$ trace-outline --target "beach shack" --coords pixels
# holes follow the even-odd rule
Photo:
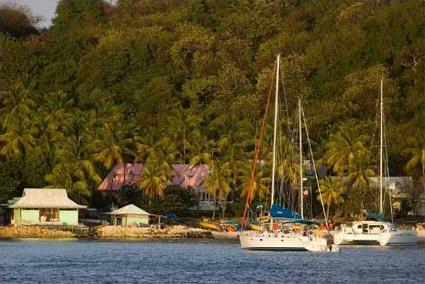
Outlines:
[[[142,209],[132,204],[130,204],[123,207],[113,211],[107,214],[111,215],[111,219],[112,225],[121,226],[127,226],[134,225],[141,226],[149,224],[149,213]]]
[[[86,206],[80,205],[68,198],[66,189],[34,188],[25,188],[21,197],[12,199],[11,203],[8,207],[12,210],[11,215],[11,225],[17,226],[26,225],[78,225],[78,210],[86,208]]]

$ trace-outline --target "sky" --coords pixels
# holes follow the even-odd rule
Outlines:
[[[46,28],[50,26],[53,17],[54,17],[57,4],[60,1],[58,0],[6,0],[0,0],[0,4],[9,3],[17,3],[18,5],[22,5],[28,7],[35,16],[41,16],[42,20],[37,24],[38,28]]]

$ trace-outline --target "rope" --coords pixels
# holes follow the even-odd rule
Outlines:
[[[307,124],[306,124],[304,111],[302,107],[301,111],[304,125],[304,126],[306,130],[306,134],[308,143],[309,150],[311,157],[317,185],[319,192],[320,199],[323,212],[325,220],[326,227],[328,228],[328,217],[326,214],[325,208],[324,206],[323,199],[322,195],[316,167],[312,149],[308,132]]]
[[[274,71],[272,74],[272,78],[268,93],[265,111],[261,125],[259,139],[256,141],[254,159],[252,164],[251,173],[250,179],[247,186],[247,193],[244,211],[242,222],[242,229],[246,226],[248,218],[249,210],[253,197],[253,190],[254,182],[256,177],[257,161],[259,156],[261,143],[264,135],[265,124],[268,114],[270,102],[274,80]],[[273,70],[276,71],[276,66]]]

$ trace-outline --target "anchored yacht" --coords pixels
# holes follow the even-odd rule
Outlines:
[[[304,226],[303,230],[299,230],[287,229],[289,230],[276,229],[276,227],[288,226],[275,221],[273,214],[270,214],[270,221],[268,228],[264,228],[263,232],[248,231],[242,232],[239,236],[241,248],[252,250],[280,250],[303,251],[308,251],[323,252],[330,251],[331,246],[328,246],[328,239],[315,235],[307,230],[306,223],[303,212],[303,180],[302,133],[302,118],[303,113],[301,105],[301,101],[299,98],[298,103],[299,132],[300,164],[300,182],[299,186],[300,192],[300,214],[292,212],[293,221],[300,223]],[[271,184],[271,208],[275,207],[274,201],[276,178],[276,155],[277,151],[276,146],[277,135],[278,111],[279,67],[280,57],[278,54],[276,66],[276,78],[274,122],[273,143],[272,175]],[[252,169],[251,178],[248,184],[246,204],[245,204],[243,224],[247,224],[248,213],[249,207],[252,200],[252,195],[254,183],[254,179],[259,155],[259,144],[256,144],[255,156]],[[260,142],[264,129],[265,119],[264,118],[260,132]],[[269,109],[267,104],[266,109]]]
[[[334,240],[335,244],[378,244],[382,246],[393,245],[415,245],[417,242],[417,236],[415,231],[411,230],[403,230],[397,229],[393,223],[386,222],[379,220],[377,221],[366,221],[354,222],[351,227],[342,226],[341,231],[334,234]],[[380,201],[378,218],[382,219],[384,210],[383,201],[383,194],[384,188],[383,184],[384,160],[384,118],[383,93],[383,79],[382,77],[380,88],[380,156],[379,177]]]
[[[344,226],[343,224],[341,230],[334,234],[334,241],[336,245],[351,244],[377,244],[382,246],[403,245],[415,245],[417,242],[417,237],[415,231],[397,229],[394,224],[382,221],[361,221],[353,223],[351,227]]]

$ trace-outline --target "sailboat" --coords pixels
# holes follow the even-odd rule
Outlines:
[[[393,223],[380,220],[374,221],[369,221],[365,221],[353,222],[351,227],[342,226],[340,231],[334,234],[334,241],[336,245],[345,244],[378,244],[382,246],[403,245],[415,245],[417,242],[417,236],[415,231],[411,230],[399,230]],[[380,88],[380,155],[379,178],[380,200],[379,206],[380,210],[377,215],[378,219],[382,219],[383,213],[383,163],[384,133],[384,118],[383,95],[383,79],[382,77]]]
[[[328,239],[317,236],[312,231],[308,231],[305,224],[309,222],[303,218],[303,175],[302,138],[301,131],[302,127],[301,116],[301,102],[300,98],[298,102],[299,111],[300,167],[300,205],[301,215],[295,213],[292,215],[297,217],[295,221],[291,222],[276,224],[272,214],[269,216],[270,223],[268,227],[265,227],[263,231],[243,231],[239,236],[241,248],[251,250],[276,250],[299,251],[305,251],[324,252],[329,251]],[[279,77],[280,57],[278,54],[276,65],[276,76],[275,97],[274,120],[273,143],[272,177],[271,186],[271,200],[270,209],[275,206],[274,202],[276,173],[276,147],[278,103],[279,85]],[[260,132],[260,138],[256,145],[255,157],[253,163],[250,185],[253,186],[253,179],[255,175],[256,165],[260,144],[264,129],[265,117],[267,116],[268,104],[267,105]],[[250,199],[249,189],[245,206],[244,217],[243,223],[246,223]],[[298,223],[305,227],[302,229],[294,230],[289,227],[294,223]],[[270,99],[270,91],[268,103]]]

